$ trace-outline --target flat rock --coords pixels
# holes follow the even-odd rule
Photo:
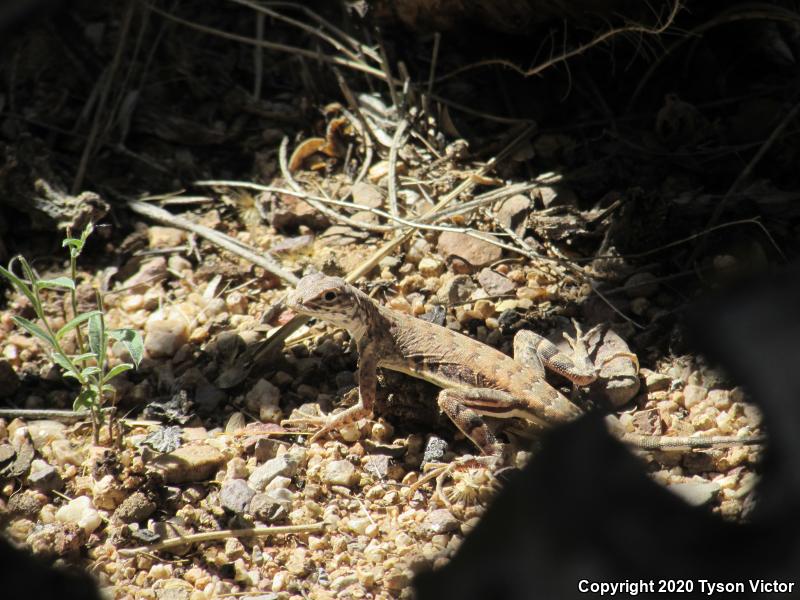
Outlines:
[[[514,292],[516,288],[516,284],[506,277],[496,272],[489,268],[484,268],[477,274],[477,280],[486,293],[491,296],[501,296],[510,294]]]
[[[219,493],[220,503],[224,508],[236,514],[241,514],[246,512],[251,501],[256,494],[255,490],[249,487],[246,481],[242,479],[230,479],[223,482]]]
[[[446,258],[460,258],[474,268],[484,267],[502,258],[502,249],[486,241],[457,232],[445,231],[440,234],[437,247],[439,254]]]
[[[163,475],[165,483],[169,484],[202,481],[210,478],[225,461],[223,454],[217,449],[205,444],[195,444],[180,448],[170,453],[156,457],[151,463],[151,469]]]

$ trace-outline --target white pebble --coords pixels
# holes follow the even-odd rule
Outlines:
[[[55,515],[57,521],[64,523],[74,523],[85,530],[87,534],[91,534],[94,530],[98,528],[102,522],[99,512],[93,507],[91,499],[87,496],[79,496],[60,508]]]

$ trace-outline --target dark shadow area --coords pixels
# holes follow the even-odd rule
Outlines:
[[[798,441],[800,384],[796,375],[800,360],[798,307],[800,303],[800,279],[797,268],[783,272],[779,279],[749,292],[742,291],[726,299],[715,298],[687,318],[698,348],[719,360],[752,390],[753,400],[763,408],[770,441],[764,463],[758,503],[748,524],[728,523],[702,509],[692,508],[648,478],[642,464],[608,434],[599,418],[590,416],[551,433],[538,456],[504,490],[449,565],[434,573],[421,574],[415,583],[421,600],[449,597],[466,599],[495,598],[502,599],[596,597],[580,592],[579,584],[652,581],[655,588],[639,587],[640,592],[652,591],[654,597],[671,597],[670,587],[659,593],[659,579],[681,586],[680,580],[692,582],[693,594],[675,592],[674,597],[704,596],[702,586],[721,582],[742,583],[745,590],[734,593],[737,598],[775,597],[771,589],[762,587],[760,581],[795,584],[800,562],[800,522],[797,517],[800,504],[800,445]]]

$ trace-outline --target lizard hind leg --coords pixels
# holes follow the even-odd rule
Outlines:
[[[585,341],[586,337],[594,333],[594,329],[584,335],[576,323],[576,335],[574,339],[564,334],[572,349],[572,356],[567,355],[549,340],[533,332],[525,330],[518,331],[514,338],[514,359],[519,362],[528,366],[536,371],[541,379],[544,379],[546,367],[568,379],[577,386],[590,385],[597,377],[597,369],[587,355]]]
[[[497,441],[495,436],[478,411],[467,405],[470,400],[479,402],[483,400],[480,393],[482,389],[470,390],[460,390],[446,389],[441,391],[438,397],[438,406],[451,420],[461,432],[475,444],[484,455],[502,457],[502,447]]]

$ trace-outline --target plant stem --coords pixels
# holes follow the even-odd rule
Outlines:
[[[71,278],[77,288],[77,256],[74,250],[70,247],[70,268]],[[73,310],[72,316],[73,318],[78,316],[77,294],[76,289],[70,289],[71,301],[72,310]],[[84,354],[85,350],[83,338],[80,327],[75,328],[76,339],[80,354]]]

